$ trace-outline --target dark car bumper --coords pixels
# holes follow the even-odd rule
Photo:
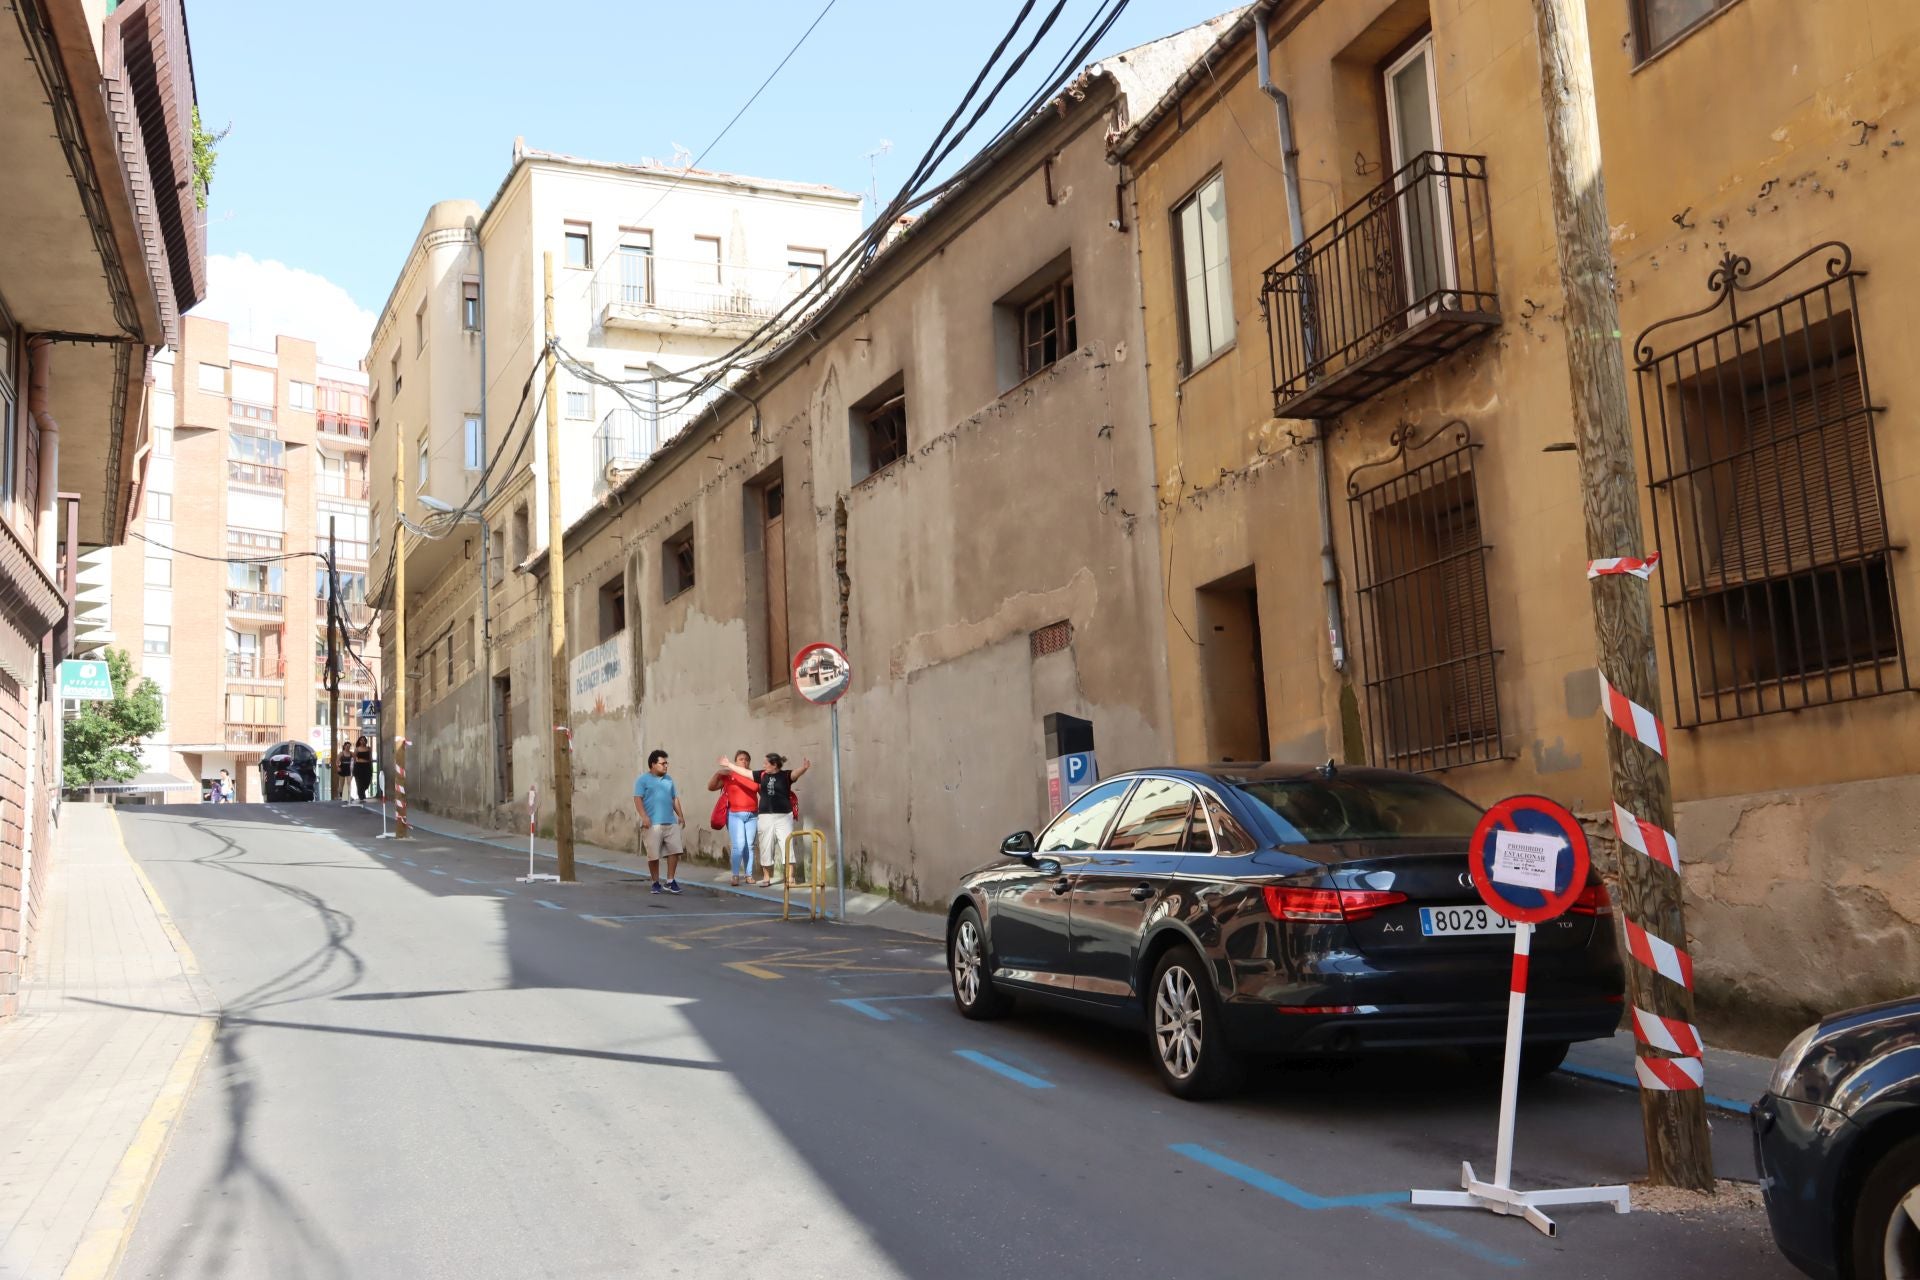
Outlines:
[[[1506,1035],[1507,1002],[1361,1006],[1353,1013],[1302,1013],[1267,1002],[1234,1001],[1223,1010],[1230,1042],[1242,1052],[1261,1054],[1333,1054],[1414,1047],[1478,1046],[1504,1043]],[[1617,1000],[1595,997],[1569,1000],[1528,1000],[1522,1036],[1526,1042],[1591,1040],[1610,1036],[1619,1024],[1622,1007]]]
[[[1835,1174],[1844,1164],[1845,1148],[1854,1134],[1853,1126],[1835,1111],[1817,1105],[1792,1101],[1767,1093],[1754,1104],[1751,1115],[1757,1169],[1773,1236],[1780,1251],[1798,1268],[1819,1280],[1837,1280],[1839,1270]]]

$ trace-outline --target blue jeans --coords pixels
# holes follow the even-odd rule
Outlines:
[[[732,874],[743,877],[752,875],[754,851],[757,831],[757,812],[728,812],[727,827],[730,842]]]

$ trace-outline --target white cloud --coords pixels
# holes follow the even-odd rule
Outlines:
[[[322,276],[273,260],[257,260],[244,253],[231,256],[211,255],[208,260],[208,296],[191,314],[229,323],[232,340],[271,350],[274,337],[281,334],[314,340],[321,359],[353,367],[366,354],[376,316],[358,305],[345,289]]]

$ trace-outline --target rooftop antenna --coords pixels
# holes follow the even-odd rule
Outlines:
[[[870,170],[870,190],[869,194],[870,208],[877,217],[878,209],[877,170],[877,157],[889,154],[893,145],[890,140],[882,139],[875,148],[865,153],[863,158],[868,159]]]
[[[1330,757],[1323,765],[1319,766],[1317,772],[1319,772],[1323,778],[1331,779],[1336,773],[1336,763],[1334,759]]]
[[[672,145],[672,166],[688,170],[691,166],[693,154],[691,150],[674,141]]]

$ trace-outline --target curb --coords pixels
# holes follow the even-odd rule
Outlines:
[[[1623,1074],[1578,1064],[1563,1064],[1557,1071],[1578,1078],[1616,1086],[1624,1090],[1637,1092],[1640,1086],[1637,1080]],[[1704,1100],[1710,1109],[1745,1119],[1751,1115],[1752,1105],[1708,1093]]]

